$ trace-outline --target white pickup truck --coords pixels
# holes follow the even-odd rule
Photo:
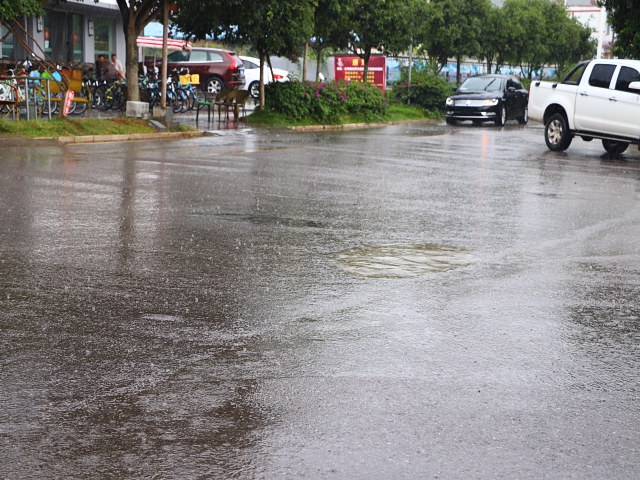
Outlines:
[[[625,151],[630,144],[640,144],[640,61],[626,60],[594,60],[578,64],[561,82],[551,82],[535,81],[531,84],[529,102],[529,118],[545,124],[545,140],[549,149],[555,151],[565,151],[569,146],[574,136],[578,136],[587,142],[599,137],[607,152],[616,154]]]

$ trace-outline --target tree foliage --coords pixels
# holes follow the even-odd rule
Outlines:
[[[41,15],[43,12],[43,8],[47,2],[46,0],[0,0],[0,20],[10,20],[14,18],[20,18],[24,15]]]
[[[612,53],[621,57],[636,59],[640,59],[640,9],[637,0],[601,0],[600,4],[605,7],[608,13],[608,21],[611,25],[615,34],[615,40]]]
[[[353,13],[353,3],[342,0],[318,0],[317,5],[314,10],[312,22],[312,37],[311,48],[315,55],[317,61],[316,80],[319,81],[320,66],[323,58],[323,54],[328,49],[342,49],[347,48],[350,38],[350,19]]]
[[[162,0],[116,0],[123,20],[123,28],[125,37],[126,55],[126,77],[129,79],[127,91],[127,100],[132,101],[139,101],[138,76],[138,57],[137,38],[143,31],[145,26],[157,16],[161,11],[163,3]]]
[[[475,57],[486,61],[488,72],[505,64],[518,65],[529,76],[544,65],[551,64],[563,69],[568,64],[593,56],[595,49],[590,37],[590,29],[568,16],[564,6],[559,2],[548,0],[506,0],[502,7],[494,6],[487,0],[433,0],[424,4],[419,15],[417,37],[421,45],[419,51],[436,60],[440,70],[450,58]]]
[[[304,40],[310,37],[314,3],[310,0],[218,0],[214,8],[210,2],[200,0],[184,0],[179,3],[179,12],[172,18],[180,29],[188,35],[201,39],[209,35],[226,43],[251,45],[258,53],[260,60],[260,74],[261,108],[264,104],[264,84],[263,80],[264,60],[269,61],[269,55],[289,56],[298,52]]]
[[[350,44],[352,51],[364,60],[364,78],[367,78],[369,60],[373,49],[380,51],[393,53],[406,50],[410,43],[410,35],[412,16],[415,3],[423,0],[351,0],[352,5],[349,23]]]

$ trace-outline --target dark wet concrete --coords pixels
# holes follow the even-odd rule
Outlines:
[[[3,144],[0,155],[0,478],[489,478],[637,478],[639,466],[640,226],[640,156],[634,148],[617,160],[606,157],[599,143],[576,141],[565,155],[548,152],[540,126],[498,128],[424,126],[320,134],[280,133],[246,129],[193,140],[76,145]],[[453,270],[401,278],[367,278],[344,269],[335,255],[368,246],[428,244],[468,249],[476,262]]]

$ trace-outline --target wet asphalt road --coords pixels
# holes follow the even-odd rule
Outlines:
[[[634,146],[617,160],[606,156],[599,142],[576,141],[564,155],[546,151],[540,124],[502,129],[425,125],[319,134],[242,130],[194,140],[57,146],[2,141],[0,163],[0,478],[158,478],[175,479],[208,478],[637,478],[640,467],[639,369],[640,339],[640,156]],[[409,261],[400,259],[376,279],[363,270],[383,245],[411,248],[425,244],[458,248],[473,260],[456,269],[401,275]],[[338,254],[358,255],[362,246],[375,250],[350,269],[338,260]]]

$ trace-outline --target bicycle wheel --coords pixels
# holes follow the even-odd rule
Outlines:
[[[104,91],[104,110],[108,110],[112,108],[113,108],[114,103],[114,99],[115,87],[113,86],[108,86]]]
[[[106,94],[106,89],[107,91],[106,85],[100,85],[93,93],[93,106],[99,110],[106,110],[105,102]]]
[[[122,111],[125,109],[126,105],[126,96],[121,87],[119,87],[114,91],[114,96],[113,109]]]
[[[180,113],[184,113],[192,108],[193,102],[192,104],[191,98],[188,91],[183,89],[179,89],[179,95],[182,101],[182,104],[180,109]]]
[[[182,100],[180,96],[175,92],[171,92],[171,97],[170,97],[172,108],[174,113],[178,113],[181,111],[182,107]],[[167,103],[169,104],[169,100]]]
[[[78,102],[74,101],[73,103],[76,105],[72,114],[77,115],[82,115],[87,109],[89,96],[87,86],[83,86],[82,90],[77,97],[88,101],[86,102]]]

